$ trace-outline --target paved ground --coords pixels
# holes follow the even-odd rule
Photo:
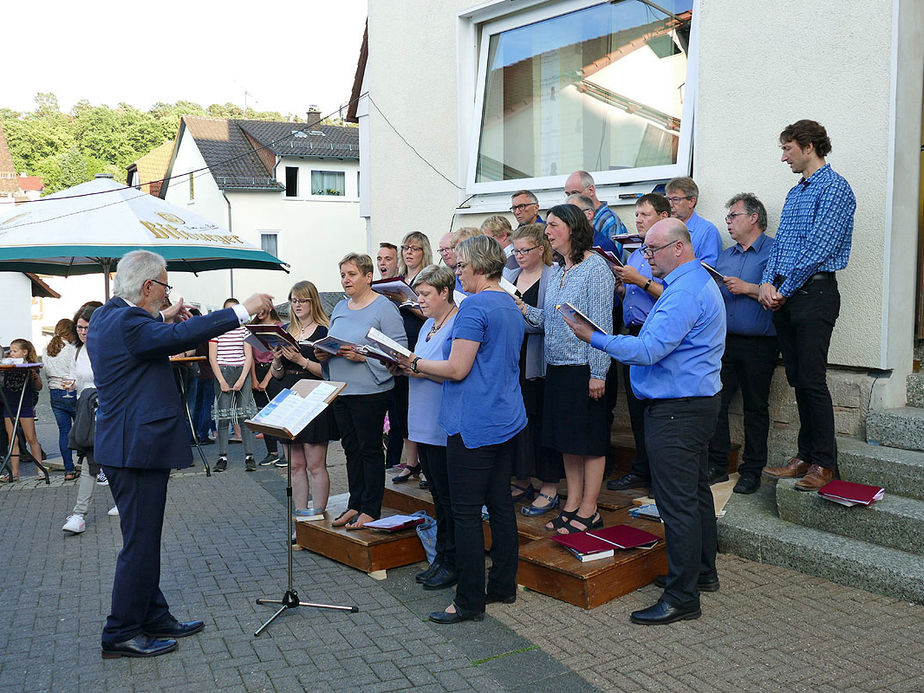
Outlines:
[[[652,585],[589,612],[525,590],[513,606],[491,605],[484,623],[439,627],[424,620],[428,612],[448,604],[451,592],[425,593],[412,582],[416,566],[390,571],[386,581],[375,581],[364,574],[304,551],[295,553],[295,585],[304,600],[359,606],[357,614],[302,608],[284,614],[258,639],[252,633],[273,611],[253,602],[258,597],[280,598],[285,587],[284,479],[273,467],[244,474],[240,446],[232,446],[232,470],[206,478],[200,466],[171,479],[164,539],[162,585],[176,616],[204,618],[206,631],[182,641],[178,652],[149,660],[100,660],[99,633],[107,611],[115,558],[121,542],[117,521],[105,515],[112,501],[106,488],[98,486],[84,535],[64,536],[60,528],[76,497],[76,483],[64,483],[59,472],[50,487],[28,481],[0,490],[0,691],[109,691],[214,690],[279,691],[357,689],[365,691],[526,690],[579,692],[597,690],[787,690],[924,690],[924,608],[728,555],[720,557],[721,592],[704,595],[702,619],[654,629],[630,625],[628,612],[652,603],[659,594]],[[344,490],[342,457],[337,449],[330,454],[335,492]],[[39,434],[50,446],[55,439],[54,425],[46,415]]]

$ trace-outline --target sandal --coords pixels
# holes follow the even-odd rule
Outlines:
[[[65,473],[64,478],[65,481],[72,481],[76,479],[78,475],[76,471],[70,471]]]
[[[562,510],[558,516],[545,525],[545,529],[552,531],[556,531],[567,526],[567,524],[574,516],[575,518],[578,508],[573,511]]]
[[[544,493],[540,492],[537,494],[548,501],[546,504],[540,506],[530,505],[521,507],[521,513],[526,516],[538,516],[543,514],[558,507],[560,503],[560,498],[557,492],[554,496],[550,496]]]
[[[359,512],[353,509],[348,508],[330,523],[332,527],[340,527],[352,522],[354,518],[359,516]],[[352,515],[348,515],[351,513],[356,513]]]
[[[18,482],[20,479],[19,475],[15,476],[9,473],[0,476],[0,483],[9,483]]]
[[[571,517],[565,525],[558,530],[559,534],[568,534],[585,532],[590,530],[603,528],[604,524],[599,512],[595,511],[594,515],[590,517],[582,517],[576,514]],[[584,527],[579,528],[574,525],[575,521]]]
[[[511,497],[514,503],[521,502],[530,502],[535,498],[536,490],[530,482],[525,488],[514,483],[511,483],[511,489],[515,489],[518,491],[516,492],[511,491]]]

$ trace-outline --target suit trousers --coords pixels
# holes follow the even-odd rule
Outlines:
[[[794,389],[800,418],[800,429],[798,437],[798,457],[806,462],[833,469],[837,458],[833,406],[826,380],[827,355],[834,325],[839,314],[840,300],[836,279],[832,278],[811,281],[795,292],[773,316],[773,322],[777,332],[788,381]]]
[[[391,400],[391,390],[383,392],[363,395],[339,396],[333,403],[333,410],[346,458],[349,493],[348,508],[368,515],[376,519],[380,517],[385,475],[383,444],[382,438],[385,413]]]
[[[698,579],[713,579],[716,575],[717,530],[713,498],[708,482],[707,467],[708,443],[713,433],[720,403],[718,395],[710,397],[699,397],[653,400],[647,402],[645,412],[645,433],[652,477],[652,490],[664,523],[668,568],[667,584],[663,596],[664,601],[678,608],[695,608],[699,606]]]
[[[447,463],[446,447],[421,443],[417,443],[421,469],[426,478],[434,504],[437,527],[437,535],[435,548],[438,560],[446,567],[455,568],[455,531],[451,508],[451,501]]]
[[[715,431],[709,446],[709,466],[728,470],[728,459],[731,448],[728,418],[729,406],[740,385],[743,404],[745,443],[741,464],[737,467],[741,476],[759,477],[767,461],[767,444],[769,429],[769,396],[772,378],[776,366],[779,349],[776,336],[748,336],[729,333],[726,338],[726,346],[722,361],[721,378],[722,382],[721,403]]]
[[[161,560],[161,543],[167,487],[171,469],[152,469],[118,468],[102,466],[119,510],[123,544],[117,560],[113,584],[111,610],[102,634],[102,641],[111,644],[130,639],[143,630],[173,619],[165,598],[159,587]]]
[[[455,524],[456,564],[458,579],[455,601],[458,610],[467,614],[485,612],[485,580],[484,537],[481,512],[482,504],[488,508],[492,540],[490,552],[492,563],[487,582],[487,592],[502,597],[514,596],[516,592],[516,577],[518,561],[518,543],[516,518],[509,488],[512,466],[513,438],[502,443],[470,449],[465,447],[460,434],[447,438],[447,459],[453,520]]]

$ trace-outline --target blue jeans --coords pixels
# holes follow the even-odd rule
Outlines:
[[[201,440],[207,440],[210,431],[213,427],[212,412],[212,408],[214,396],[214,380],[199,380],[197,385],[193,415],[197,437]]]
[[[59,447],[66,473],[74,471],[73,457],[72,452],[68,445],[68,437],[75,417],[77,398],[74,393],[70,392],[71,397],[65,397],[67,391],[59,389],[50,389],[51,406],[55,416],[59,432]]]

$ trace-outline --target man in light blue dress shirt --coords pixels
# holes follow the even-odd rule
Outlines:
[[[689,232],[683,223],[673,218],[660,221],[649,229],[642,252],[650,264],[653,276],[663,278],[665,287],[637,337],[626,335],[613,336],[594,331],[592,327],[567,321],[578,337],[620,361],[631,365],[632,390],[645,402],[645,433],[652,477],[652,490],[665,526],[668,574],[656,579],[655,584],[665,589],[657,604],[630,614],[632,623],[656,625],[700,617],[700,592],[719,589],[715,563],[717,536],[714,504],[707,478],[707,448],[714,429],[719,403],[721,359],[725,340],[725,309],[717,284],[695,258]]]
[[[721,405],[715,432],[709,446],[710,484],[728,480],[728,459],[731,448],[728,421],[729,404],[740,386],[743,404],[745,443],[734,492],[747,494],[755,492],[760,487],[760,477],[767,460],[767,442],[769,430],[769,392],[779,350],[771,313],[758,303],[759,283],[776,240],[765,235],[767,220],[766,209],[757,197],[749,193],[740,193],[729,200],[726,221],[728,231],[735,244],[720,253],[716,268],[725,278],[719,283],[726,308],[727,333],[721,373],[722,387]]]
[[[665,188],[667,197],[671,205],[672,215],[686,224],[691,237],[696,258],[714,267],[722,247],[721,237],[715,225],[701,217],[694,211],[698,201],[699,191],[697,184],[689,177],[679,177],[669,180]]]

